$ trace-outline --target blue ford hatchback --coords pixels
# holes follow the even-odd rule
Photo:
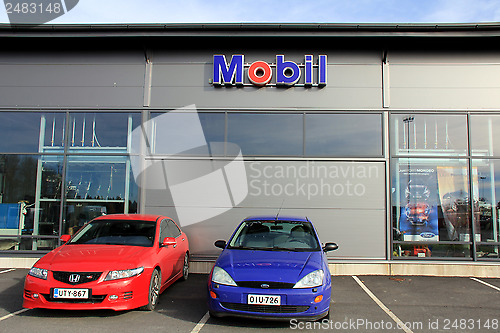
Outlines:
[[[317,320],[329,315],[331,292],[331,278],[325,253],[338,248],[335,243],[327,243],[322,247],[317,234],[312,224],[306,217],[295,217],[253,216],[245,219],[237,228],[228,242],[220,240],[215,242],[215,246],[224,248],[209,276],[208,291],[208,304],[210,315],[215,317],[228,316],[235,316],[274,319],[288,319]]]

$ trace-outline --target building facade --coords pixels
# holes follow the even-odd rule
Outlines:
[[[4,45],[0,61],[0,256],[21,258],[40,255],[58,246],[60,234],[71,234],[96,215],[116,213],[147,213],[168,215],[180,222],[190,239],[193,260],[210,263],[219,254],[212,242],[229,238],[236,225],[246,216],[267,214],[306,215],[313,221],[323,242],[338,242],[339,250],[329,254],[332,263],[347,264],[484,264],[494,269],[499,262],[500,139],[495,129],[500,125],[500,26],[496,25],[247,25],[149,25],[0,27],[0,38]]]

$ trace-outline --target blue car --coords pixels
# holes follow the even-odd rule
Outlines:
[[[272,319],[318,320],[329,315],[331,292],[331,279],[326,256],[326,252],[337,249],[337,243],[327,243],[322,247],[317,234],[312,224],[307,218],[301,217],[253,216],[245,219],[237,228],[228,242],[221,240],[215,242],[215,246],[224,248],[209,276],[208,289],[208,305],[210,315],[215,317],[232,316]]]

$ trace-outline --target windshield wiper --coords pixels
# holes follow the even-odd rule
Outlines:
[[[269,251],[273,250],[273,248],[267,247],[257,247],[239,246],[231,246],[227,248],[229,249],[233,249],[246,250],[256,250]]]
[[[274,251],[284,251],[299,252],[299,250],[295,248],[288,248],[275,246],[271,249]]]

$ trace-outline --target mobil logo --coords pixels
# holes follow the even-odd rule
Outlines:
[[[213,78],[211,83],[216,86],[224,85],[229,86],[235,85],[240,86],[245,86],[252,85],[261,87],[264,86],[287,86],[322,87],[327,85],[327,55],[319,55],[315,64],[313,55],[305,55],[303,64],[298,64],[293,61],[286,61],[284,55],[276,55],[276,62],[271,64],[265,61],[256,61],[252,63],[245,63],[244,59],[244,55],[240,54],[232,55],[229,64],[225,55],[213,55]],[[249,83],[245,83],[245,72],[248,79]]]

